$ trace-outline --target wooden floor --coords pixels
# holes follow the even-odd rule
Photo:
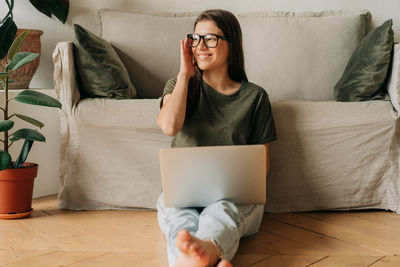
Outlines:
[[[58,210],[56,196],[34,200],[33,204],[34,212],[29,218],[17,220],[0,220],[0,266],[71,266],[75,267],[106,266],[121,266],[160,267],[167,266],[165,239],[157,224],[156,212],[118,211],[92,211],[78,212]],[[260,232],[252,237],[242,239],[240,248],[233,262],[235,267],[290,266],[400,266],[400,238],[400,215],[382,211],[362,212],[321,212],[311,213],[265,214]]]

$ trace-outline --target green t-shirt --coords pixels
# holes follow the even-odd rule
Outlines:
[[[243,81],[238,91],[231,95],[225,95],[218,92],[213,89],[203,80],[198,103],[194,111],[190,117],[186,118],[180,132],[174,136],[171,146],[176,147],[210,146],[229,145],[264,144],[276,140],[276,132],[270,103],[268,95],[264,89],[250,82]],[[165,86],[163,95],[172,93],[176,83],[176,78],[168,81]]]

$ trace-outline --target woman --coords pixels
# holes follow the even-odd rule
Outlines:
[[[244,69],[241,28],[236,18],[232,13],[222,10],[208,10],[199,15],[194,26],[194,34],[188,34],[185,41],[181,40],[181,57],[180,70],[176,79],[169,80],[165,87],[157,122],[159,126],[166,135],[174,136],[171,147],[261,144],[265,144],[267,152],[267,174],[269,168],[268,143],[276,139],[275,128],[268,96],[264,89],[248,81]],[[229,266],[228,261],[233,258],[238,248],[240,238],[257,232],[263,216],[264,205],[237,205],[228,201],[218,201],[203,209],[189,208],[168,208],[164,206],[162,192],[157,203],[159,224],[168,241],[168,257],[170,266],[201,266],[214,265],[221,259],[225,259],[218,265]]]

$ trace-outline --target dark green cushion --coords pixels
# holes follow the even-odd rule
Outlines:
[[[101,97],[123,99],[136,97],[136,91],[129,77],[127,70],[114,49],[110,43],[85,29],[79,25],[74,24],[74,31],[75,35],[74,44],[74,53],[77,71],[79,75],[80,90],[83,95],[87,97]]]
[[[384,99],[388,99],[386,90],[382,87],[385,81],[390,62],[394,39],[392,27],[392,20],[390,19],[372,31],[362,40],[350,59],[342,76],[335,86],[334,91],[336,100],[341,101],[360,101]]]

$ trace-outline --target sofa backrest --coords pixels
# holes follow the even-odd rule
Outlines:
[[[249,80],[263,87],[273,100],[291,99],[317,101],[334,100],[333,91],[334,86],[344,70],[348,60],[359,43],[369,30],[371,22],[371,14],[367,11],[356,13],[348,11],[324,11],[320,12],[264,12],[236,14],[242,28],[246,70]],[[193,32],[193,24],[199,12],[187,13],[164,13],[128,12],[105,9],[99,11],[102,31],[102,37],[111,42],[117,51],[128,70],[132,81],[138,92],[139,97],[146,98],[155,98],[160,96],[167,80],[176,76],[179,70],[179,40],[184,39],[186,34]]]

